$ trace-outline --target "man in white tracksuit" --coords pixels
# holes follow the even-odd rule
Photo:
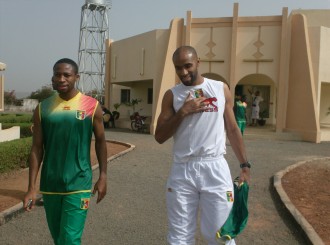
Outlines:
[[[241,169],[240,176],[240,182],[250,182],[250,165],[247,159],[241,134],[236,122],[233,112],[233,103],[229,89],[225,83],[205,78],[198,73],[199,59],[194,48],[190,46],[182,46],[175,51],[172,58],[176,73],[182,82],[166,92],[163,99],[161,112],[158,119],[155,136],[158,143],[162,143],[173,136],[174,140],[172,169],[167,184],[167,203],[169,227],[168,237],[168,243],[172,245],[190,245],[195,244],[195,237],[198,209],[201,208],[201,232],[210,245],[217,244],[215,234],[227,219],[233,204],[233,184],[229,167],[224,157],[226,150],[226,137],[228,137],[232,148],[240,164]],[[226,244],[235,244],[234,239]]]

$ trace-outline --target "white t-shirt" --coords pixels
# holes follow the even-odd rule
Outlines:
[[[261,103],[263,101],[263,98],[260,96],[253,96],[252,99],[252,106],[254,107],[258,107],[259,108],[260,101]]]
[[[174,162],[179,163],[187,162],[191,159],[197,158],[206,159],[215,159],[220,157],[226,153],[226,137],[224,128],[224,114],[225,100],[223,84],[222,82],[205,78],[202,84],[195,86],[186,86],[181,83],[172,88],[171,90],[173,94],[173,106],[176,112],[181,108],[189,93],[194,97],[201,93],[213,103],[208,105],[208,110],[198,113],[192,114],[186,117],[181,123],[173,137],[174,139],[173,153]]]

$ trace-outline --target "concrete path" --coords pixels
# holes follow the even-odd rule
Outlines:
[[[167,226],[165,200],[165,184],[170,169],[172,156],[171,155],[172,141],[167,142],[161,145],[155,142],[154,137],[150,135],[110,129],[106,133],[107,139],[130,143],[136,146],[134,150],[110,162],[108,169],[108,196],[98,205],[92,202],[85,229],[82,244],[143,245],[166,245]],[[248,129],[244,137],[249,159],[253,162],[252,175],[249,197],[249,209],[250,213],[248,226],[235,242],[241,245],[264,244],[271,245],[286,244],[295,245],[308,244],[301,229],[281,202],[273,186],[273,177],[276,173],[297,162],[330,156],[330,143],[315,144],[288,140],[286,135],[275,136],[273,132],[261,129]],[[0,244],[19,245],[46,245],[52,243],[45,219],[43,207],[37,207],[33,212],[20,214],[14,219],[0,227]],[[226,158],[230,165],[233,177],[237,176],[239,172],[238,163],[229,144]],[[197,245],[205,245],[198,231],[197,236]]]

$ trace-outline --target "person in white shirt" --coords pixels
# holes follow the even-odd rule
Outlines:
[[[257,121],[259,118],[260,107],[259,106],[260,102],[264,101],[263,100],[263,99],[260,95],[260,91],[256,91],[254,94],[254,95],[249,91],[252,96],[252,115],[251,117],[252,121],[251,126],[257,126]]]
[[[200,219],[201,231],[209,245],[217,245],[216,233],[226,220],[231,210],[233,203],[233,183],[229,167],[225,158],[226,150],[226,135],[228,138],[231,146],[240,164],[240,183],[250,181],[250,163],[248,162],[241,133],[237,125],[233,111],[233,101],[228,87],[225,83],[205,78],[198,72],[199,60],[195,49],[190,46],[181,46],[174,53],[172,59],[177,75],[180,79],[181,83],[168,90],[163,97],[161,112],[158,118],[155,134],[155,138],[158,143],[162,144],[173,136],[174,141],[173,150],[173,164],[167,183],[167,207],[169,226],[167,240],[170,245],[190,245],[195,244],[195,234],[197,226],[197,217],[199,207],[201,211]],[[232,240],[226,244],[232,245],[236,242]]]

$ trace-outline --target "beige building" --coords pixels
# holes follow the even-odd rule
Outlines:
[[[105,103],[110,109],[114,111],[114,104],[137,98],[143,100],[136,106],[136,110],[150,118],[150,133],[154,132],[164,93],[178,82],[171,58],[175,49],[182,45],[191,45],[197,49],[201,63],[199,71],[206,77],[225,82],[230,86],[234,98],[235,92],[247,95],[251,98],[248,90],[253,91],[259,90],[264,100],[261,105],[261,110],[266,116],[266,124],[273,125],[277,133],[288,132],[296,134],[303,140],[317,143],[330,140],[330,10],[294,10],[289,15],[287,7],[283,7],[281,14],[276,16],[265,16],[247,17],[239,16],[239,3],[234,3],[232,17],[206,18],[194,18],[192,12],[188,11],[185,19],[177,18],[172,20],[168,29],[162,30],[155,30],[125,39],[112,42],[110,39],[107,43],[107,51]],[[132,112],[132,108],[122,105],[118,108],[121,114],[116,126],[123,127],[130,127],[129,116]]]
[[[290,14],[285,6],[278,16],[263,16],[249,17],[239,16],[239,3],[234,3],[232,17],[206,18],[194,18],[191,11],[187,12],[186,18],[177,18],[172,20],[169,25],[169,29],[155,30],[125,39],[117,41],[107,40],[107,56],[106,73],[105,104],[110,110],[114,110],[114,105],[121,103],[119,108],[120,116],[116,124],[117,127],[130,127],[130,121],[129,117],[133,108],[123,105],[131,99],[141,99],[135,110],[148,117],[151,134],[154,132],[164,93],[178,82],[172,62],[172,55],[175,49],[182,45],[191,45],[195,47],[200,57],[201,62],[199,71],[206,77],[225,82],[230,86],[234,98],[234,92],[244,94],[250,98],[248,90],[253,91],[259,90],[264,100],[261,106],[261,110],[266,116],[266,123],[273,126],[278,133],[287,132],[296,134],[303,140],[317,143],[330,140],[330,10],[294,10]],[[0,111],[4,109],[3,99],[4,89],[4,78],[0,71]]]

